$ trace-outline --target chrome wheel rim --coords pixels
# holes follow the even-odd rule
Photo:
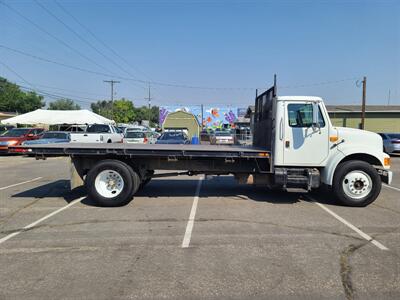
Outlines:
[[[119,195],[122,191],[124,187],[124,181],[122,177],[119,173],[114,170],[104,170],[97,175],[95,181],[95,186],[96,190],[102,197],[109,198],[113,198]]]
[[[355,199],[361,199],[367,196],[371,192],[373,185],[371,177],[366,173],[359,170],[355,170],[348,173],[344,178],[342,182],[343,192],[349,197]]]

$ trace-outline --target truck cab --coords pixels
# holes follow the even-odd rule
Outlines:
[[[268,123],[264,118],[271,117],[271,141],[269,145],[272,151],[274,182],[279,186],[286,188],[292,186],[297,187],[307,185],[308,189],[315,188],[324,185],[329,186],[340,200],[345,204],[355,206],[364,206],[374,201],[380,191],[382,181],[390,185],[392,174],[389,170],[390,166],[390,156],[383,152],[383,145],[382,138],[376,133],[358,129],[338,127],[332,125],[322,98],[310,96],[278,96],[268,93],[259,99],[258,109],[262,111],[260,116],[254,120],[259,123]],[[256,142],[260,143],[260,139],[255,138]],[[269,92],[274,93],[277,87]],[[269,117],[267,112],[272,111]],[[266,146],[261,144],[254,146]]]

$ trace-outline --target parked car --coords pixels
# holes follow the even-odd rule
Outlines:
[[[9,125],[0,125],[0,136],[1,136],[6,132],[9,130],[13,129],[14,127],[15,129],[15,126]]]
[[[125,134],[123,139],[123,143],[143,144],[145,144],[149,143],[149,140],[146,132],[140,131],[134,131],[128,130]]]
[[[382,137],[384,148],[384,152],[389,153],[387,154],[392,153],[400,152],[400,134],[396,133],[380,133],[378,134]]]
[[[87,127],[85,132],[81,133],[71,133],[71,142],[77,143],[121,143],[123,138],[123,134],[113,125],[99,124],[92,124]]]
[[[150,144],[155,144],[160,136],[161,136],[161,134],[157,132],[151,131],[149,132],[147,132],[147,134],[149,141]]]
[[[70,133],[68,132],[54,131],[48,131],[50,132],[45,132],[40,139],[33,140],[29,140],[22,143],[24,145],[32,145],[43,144],[64,143],[69,143],[70,141]]]
[[[190,142],[187,136],[184,132],[180,132],[168,131],[170,132],[165,132],[160,136],[156,142],[156,144],[190,144]]]
[[[200,133],[200,141],[210,141],[210,138],[214,133],[213,129],[209,128],[208,129],[204,128]]]
[[[9,153],[9,146],[16,146],[20,145],[24,142],[30,140],[34,140],[39,139],[42,135],[45,129],[41,128],[14,128],[10,130],[9,130],[3,134],[0,138],[0,153]]]
[[[210,138],[210,144],[216,145],[220,145],[222,144],[227,145],[231,145],[235,144],[235,140],[234,136],[236,136],[229,131],[216,131]]]

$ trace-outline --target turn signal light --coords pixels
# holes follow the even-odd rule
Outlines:
[[[389,158],[391,157],[385,157],[384,160],[384,166],[390,166],[391,159]]]
[[[334,142],[338,141],[338,136],[330,136],[329,138],[330,142]]]
[[[269,157],[269,154],[267,153],[259,153],[259,156],[265,157]]]

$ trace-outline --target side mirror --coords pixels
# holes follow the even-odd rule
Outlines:
[[[313,118],[312,125],[313,129],[320,129],[319,116],[319,106],[317,102],[314,102],[313,105]]]

